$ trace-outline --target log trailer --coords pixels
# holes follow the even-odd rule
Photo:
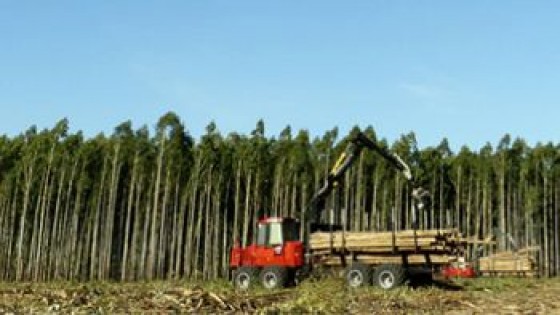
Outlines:
[[[426,242],[425,231],[417,231],[417,211],[423,209],[429,196],[427,192],[419,187],[414,187],[412,191],[413,208],[412,215],[413,230],[390,233],[381,238],[379,232],[343,232],[341,226],[318,224],[326,199],[341,182],[346,172],[356,160],[364,148],[378,153],[402,173],[410,183],[414,180],[409,166],[397,155],[381,147],[360,131],[351,140],[328,174],[324,184],[313,197],[305,213],[305,221],[304,236],[300,236],[300,224],[296,219],[285,217],[275,217],[263,218],[257,222],[256,242],[243,248],[237,240],[230,253],[230,268],[233,272],[233,283],[236,288],[245,290],[258,283],[269,290],[294,284],[308,276],[315,267],[334,265],[345,269],[345,277],[349,286],[354,287],[376,284],[385,289],[390,289],[401,284],[411,275],[419,271],[431,273],[438,262],[432,260],[430,255],[439,255],[438,246]],[[428,242],[439,242],[440,230],[428,234]],[[373,247],[362,244],[364,239],[379,238],[380,243],[375,243]],[[350,234],[358,234],[353,240]],[[439,262],[441,267],[445,262]]]

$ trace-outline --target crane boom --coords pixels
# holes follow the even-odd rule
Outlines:
[[[351,165],[353,164],[358,157],[361,151],[365,148],[376,152],[388,161],[395,167],[400,170],[409,182],[413,179],[410,167],[403,161],[401,157],[396,154],[386,150],[378,145],[361,132],[360,132],[351,139],[346,149],[339,157],[325,180],[324,186],[317,192],[313,198],[315,202],[328,196],[332,190],[341,180],[343,176]]]
[[[324,185],[315,193],[306,211],[306,219],[311,225],[322,226],[318,224],[321,212],[324,208],[324,202],[333,190],[343,179],[345,173],[353,164],[359,156],[362,149],[367,149],[376,152],[401,172],[408,182],[414,183],[414,179],[410,167],[398,154],[391,152],[380,146],[360,131],[356,135],[352,137],[344,152],[339,157],[326,177]],[[411,193],[413,210],[413,225],[416,226],[417,210],[423,210],[429,200],[429,192],[421,187],[412,187]]]

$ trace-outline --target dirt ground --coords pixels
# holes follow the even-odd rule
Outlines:
[[[41,284],[19,283],[0,283],[0,314],[41,313],[88,313],[104,314],[127,313],[246,313],[285,314],[304,313],[331,314],[554,314],[560,314],[560,279],[480,279],[456,281],[452,284],[445,282],[438,282],[419,287],[406,286],[388,292],[374,287],[352,290],[347,288],[340,279],[327,279],[319,281],[306,281],[298,287],[270,292],[258,288],[249,293],[235,292],[229,283],[221,282],[204,283],[170,282],[124,283],[49,283]]]

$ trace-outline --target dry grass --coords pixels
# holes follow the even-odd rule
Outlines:
[[[228,283],[222,282],[201,283],[185,282],[113,283],[50,283],[46,284],[0,283],[0,313],[96,313],[103,314],[126,313],[277,313],[356,314],[560,314],[560,279],[480,279],[457,281],[457,286],[449,286],[442,283],[416,288],[407,286],[391,291],[384,291],[375,287],[349,290],[340,279],[331,278],[318,281],[306,281],[298,287],[270,292],[258,289],[248,293],[235,292]]]

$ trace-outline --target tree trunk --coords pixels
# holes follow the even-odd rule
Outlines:
[[[152,215],[150,219],[150,237],[148,254],[147,267],[147,279],[152,280],[155,275],[156,254],[157,236],[157,232],[156,228],[157,224],[157,216],[159,208],[160,191],[164,152],[165,152],[165,135],[163,135],[160,140],[159,154],[158,156],[157,163],[156,180],[154,190],[153,204]]]
[[[91,250],[90,255],[91,259],[89,276],[91,280],[101,280],[100,275],[101,277],[100,269],[101,263],[98,258],[99,256],[99,251],[98,247],[99,239],[99,233],[101,221],[101,213],[103,209],[103,199],[105,187],[105,180],[107,169],[108,162],[105,158],[103,165],[99,191],[98,192],[97,201],[97,205],[95,209],[93,225],[92,240]]]
[[[135,189],[136,188],[137,172],[139,160],[139,151],[136,151],[133,164],[131,178],[129,186],[128,199],[124,231],[124,236],[122,257],[121,270],[121,281],[125,280],[130,279],[127,275],[128,261],[128,255],[130,232],[131,221],[132,215],[132,210],[134,205]]]

